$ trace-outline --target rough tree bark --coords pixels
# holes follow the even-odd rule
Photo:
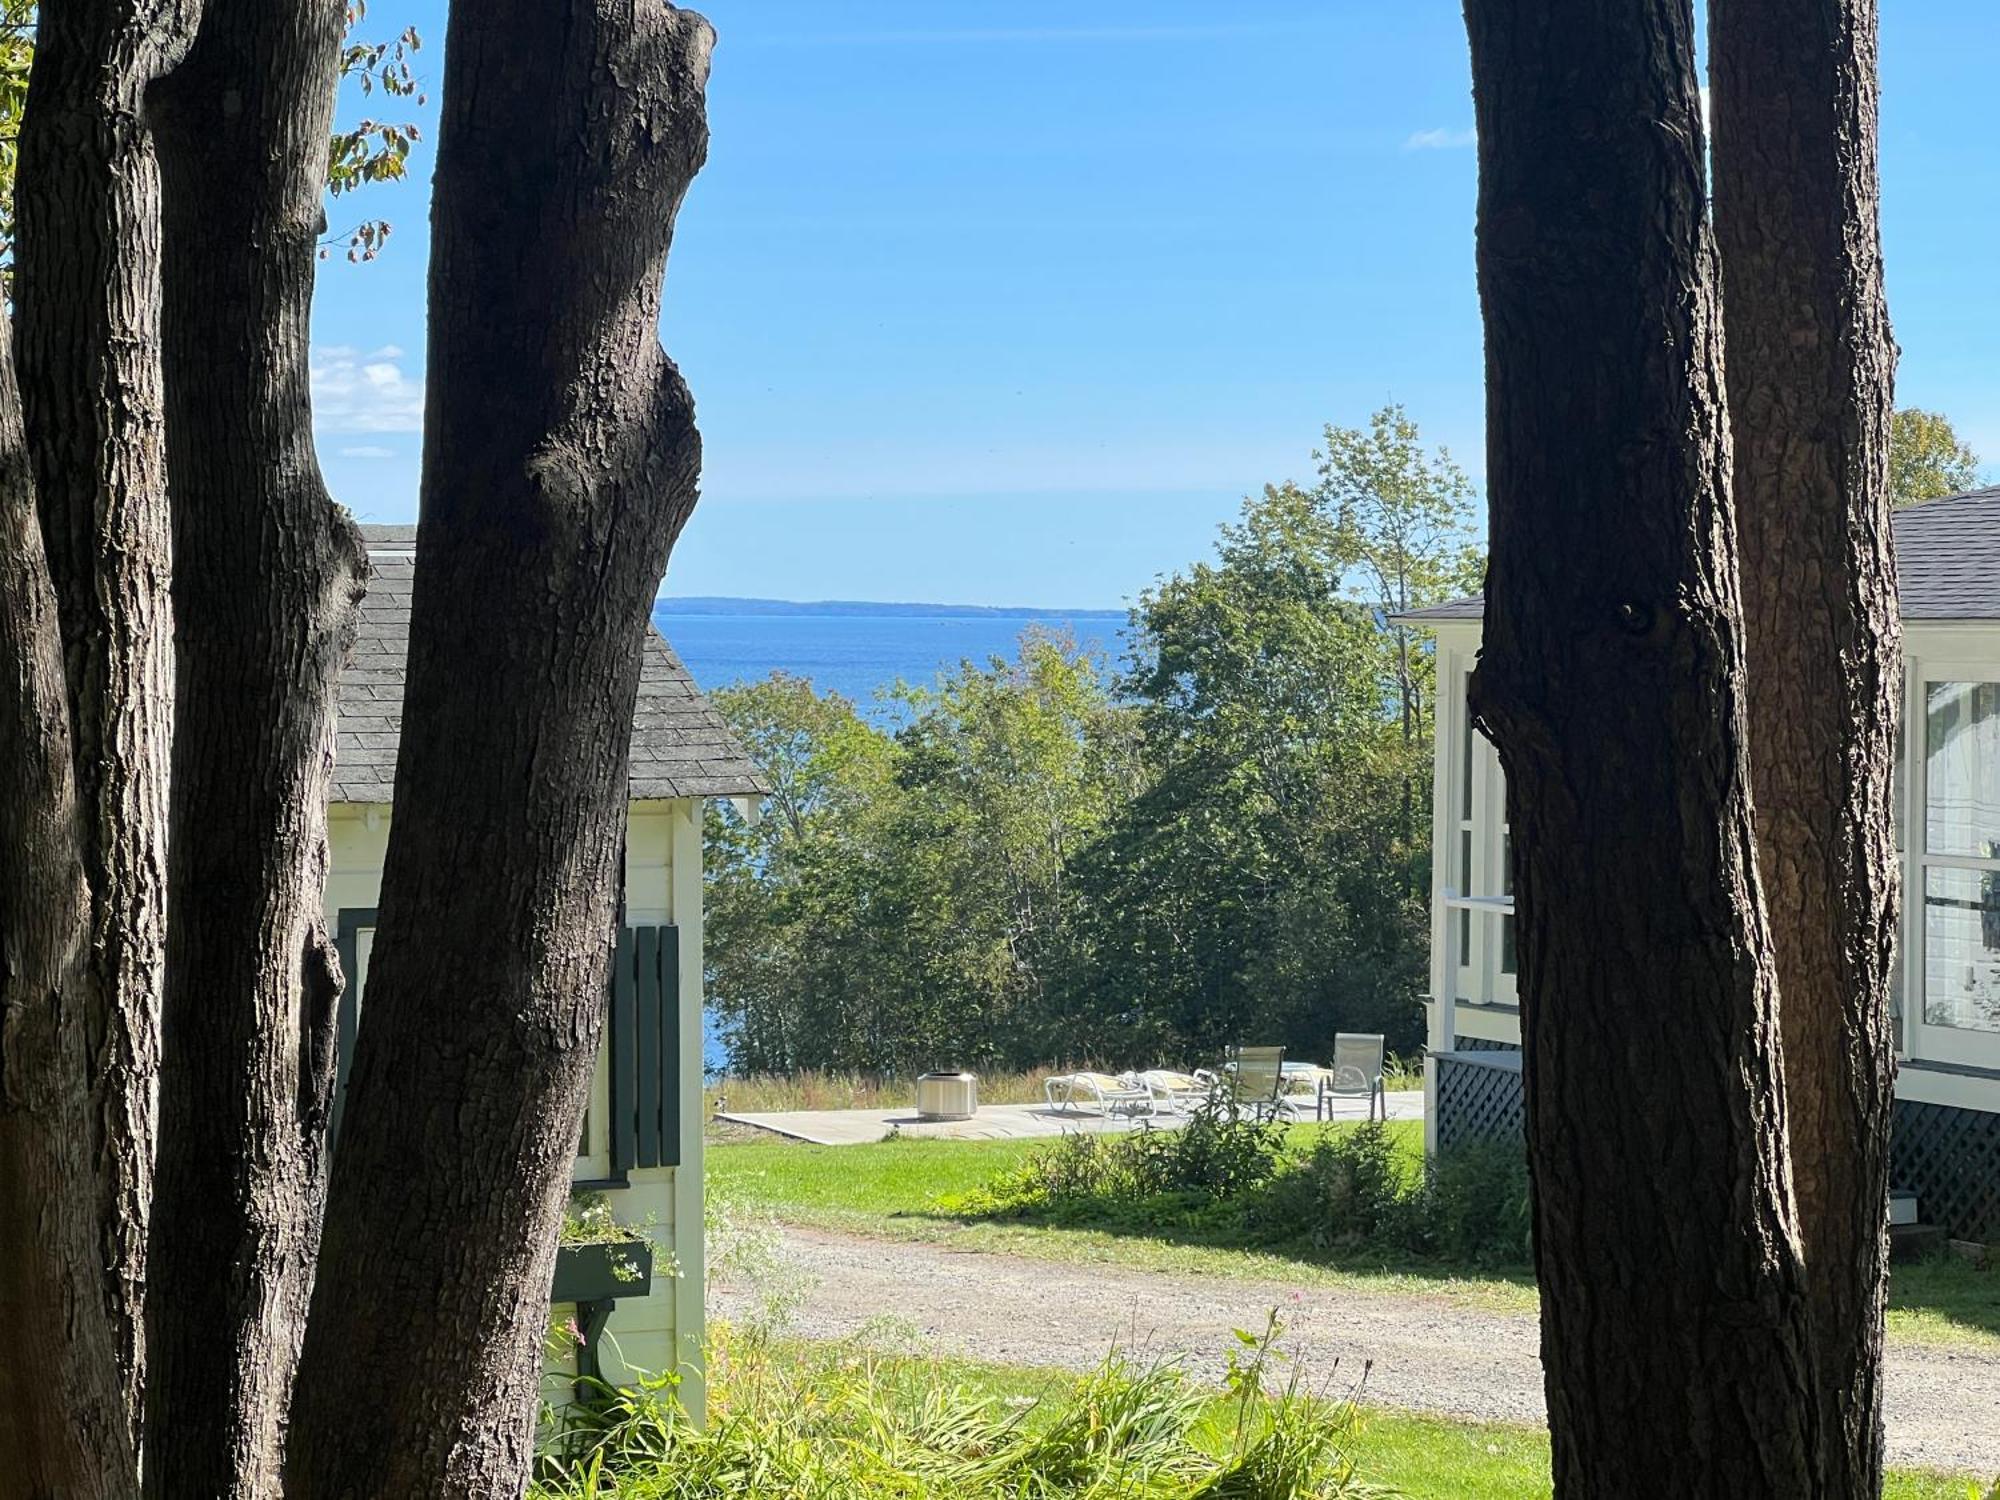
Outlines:
[[[394,1494],[475,1498],[519,1493],[528,1467],[555,1240],[600,1031],[626,811],[627,759],[645,619],[673,539],[694,504],[700,451],[688,391],[657,340],[662,278],[677,206],[707,150],[703,96],[713,32],[694,13],[622,0],[497,0],[451,11],[435,194],[422,506],[395,806],[366,998],[333,1172],[321,1266],[296,1393],[287,1478],[295,1500]]]
[[[75,1186],[92,1181],[90,1071],[84,1034],[89,893],[83,872],[61,637],[25,447],[7,311],[0,302],[0,1329],[6,1329],[7,1353],[0,1361],[0,1473],[25,1500],[111,1500],[136,1493],[137,1479],[111,1309],[99,1274],[100,1220],[96,1195]]]
[[[1883,1322],[1887,1273],[1886,1203],[1894,1060],[1889,1001],[1899,902],[1892,788],[1903,663],[1887,477],[1894,358],[1884,297],[1878,214],[1875,0],[1716,0],[1711,7],[1716,227],[1723,274],[1736,503],[1742,547],[1751,760],[1760,867],[1777,963],[1793,1177],[1810,1293],[1830,1496],[1875,1497],[1881,1491]]]
[[[1640,1494],[1785,1500],[1818,1493],[1814,1377],[1788,1173],[1772,953],[1757,883],[1745,745],[1744,676],[1714,255],[1707,222],[1691,10],[1684,1],[1467,0],[1480,160],[1478,267],[1486,329],[1491,553],[1484,651],[1473,682],[1475,709],[1502,754],[1514,840],[1530,1165],[1556,1493],[1564,1498]]]
[[[317,1251],[339,975],[323,922],[327,799],[333,748],[335,679],[351,645],[366,564],[357,529],[326,493],[313,450],[308,383],[309,315],[345,7],[342,0],[211,0],[185,60],[151,97],[163,185],[163,353],[175,564],[176,698],[159,1146],[149,1271],[147,1493],[199,1500],[278,1495],[285,1420]]]
[[[184,51],[194,0],[45,0],[41,7],[18,158],[16,277],[19,364],[25,422],[64,651],[85,875],[91,892],[87,1037],[94,1098],[85,1126],[101,1225],[100,1251],[130,1416],[136,1431],[141,1388],[145,1234],[151,1189],[165,916],[166,791],[172,715],[169,531],[158,362],[158,181],[143,96]]]

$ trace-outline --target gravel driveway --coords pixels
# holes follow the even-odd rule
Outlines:
[[[1234,1328],[1260,1329],[1275,1305],[1290,1325],[1285,1342],[1312,1386],[1347,1392],[1366,1374],[1365,1400],[1375,1404],[1478,1420],[1540,1422],[1544,1414],[1535,1320],[1531,1315],[1479,1309],[1440,1299],[1177,1275],[1050,1261],[787,1227],[783,1245],[795,1268],[818,1283],[792,1316],[792,1330],[809,1338],[838,1339],[890,1321],[914,1327],[935,1352],[1009,1364],[1088,1367],[1115,1344],[1150,1356],[1185,1358],[1190,1369],[1219,1371]],[[1888,1452],[1894,1465],[2000,1475],[2000,1356],[1984,1352],[1902,1345],[1891,1349],[1888,1374]],[[751,1298],[740,1288],[715,1283],[709,1292],[712,1312],[743,1316]]]

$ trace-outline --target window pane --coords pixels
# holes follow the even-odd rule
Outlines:
[[[1501,917],[1500,969],[1503,974],[1512,975],[1516,973],[1516,932],[1514,915],[1508,914]],[[1510,832],[1502,830],[1502,893],[1510,898],[1514,892],[1514,886]]]
[[[1472,895],[1472,833],[1468,830],[1461,832],[1458,874],[1459,895]],[[1470,965],[1471,913],[1469,909],[1460,909],[1458,913],[1459,925],[1458,951],[1461,966]]]
[[[1925,873],[1925,1019],[1931,1025],[2000,1033],[2000,872],[1932,868]]]
[[[2000,683],[1927,683],[1926,742],[1927,803],[1926,808],[1926,848],[1930,853],[1978,858],[2000,857]]]
[[[1462,821],[1470,821],[1473,816],[1473,793],[1476,731],[1471,724],[1470,708],[1468,702],[1462,736],[1463,745],[1461,773],[1460,808],[1459,816]]]

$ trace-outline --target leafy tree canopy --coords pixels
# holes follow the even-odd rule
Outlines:
[[[1016,660],[963,665],[931,688],[898,687],[887,706],[900,728],[785,675],[716,695],[775,789],[761,824],[710,815],[710,1002],[734,1029],[734,1064],[750,1071],[811,1066],[884,1071],[1086,1057],[1106,1062],[1211,1061],[1229,1043],[1263,1039],[1321,1051],[1337,1029],[1383,1029],[1404,1050],[1418,1044],[1426,940],[1433,665],[1429,634],[1395,623],[1398,614],[1478,586],[1469,483],[1445,453],[1426,453],[1408,416],[1391,406],[1362,430],[1328,428],[1315,485],[1270,485],[1220,531],[1215,553],[1147,590],[1132,613],[1127,669],[1116,679],[1067,640],[1030,631]]]
[[[1961,492],[1978,486],[1981,460],[1971,447],[1960,439],[1949,419],[1941,413],[1905,407],[1893,413],[1890,449],[1890,492],[1893,503],[1900,507]]]
[[[14,237],[13,201],[18,139],[34,52],[37,0],[0,0],[0,259],[10,255]],[[422,137],[419,127],[411,121],[366,117],[334,132],[329,142],[328,191],[334,198],[371,183],[397,180],[405,175],[410,148]],[[341,78],[357,86],[364,98],[411,99],[418,108],[429,102],[413,62],[423,43],[414,25],[386,41],[356,40],[351,29],[366,20],[366,0],[351,0],[348,11],[349,38],[340,51]],[[376,258],[388,237],[391,225],[384,219],[361,220],[342,232],[347,260],[360,262]]]

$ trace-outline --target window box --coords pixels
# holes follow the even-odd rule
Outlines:
[[[655,1249],[649,1241],[636,1238],[631,1240],[560,1246],[558,1250],[550,1302],[584,1304],[644,1296],[651,1290]]]

